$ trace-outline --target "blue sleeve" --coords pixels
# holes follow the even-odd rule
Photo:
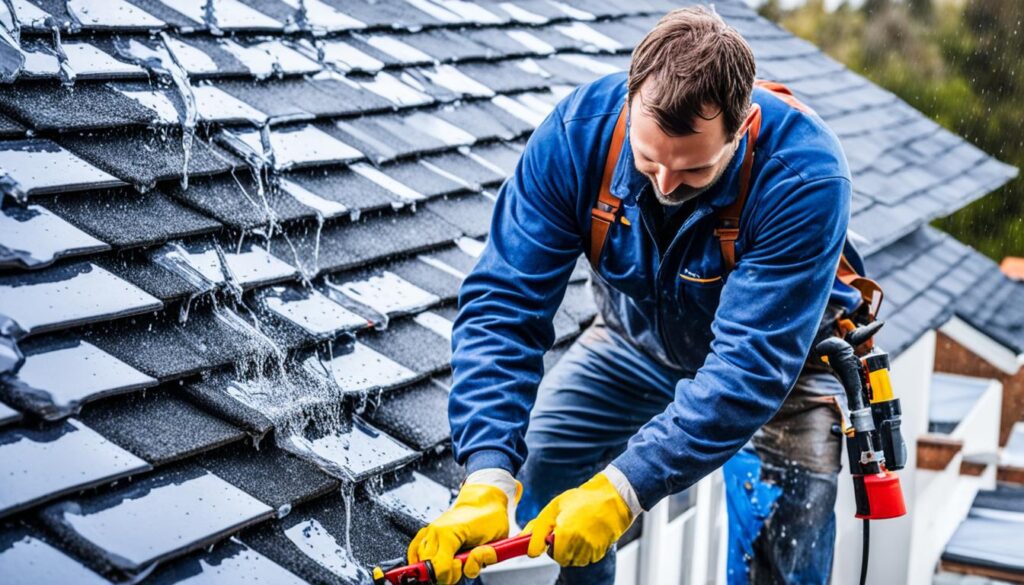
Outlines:
[[[532,134],[514,171],[499,190],[487,243],[477,264],[462,285],[452,337],[453,384],[449,401],[449,415],[456,461],[467,464],[470,472],[486,467],[502,467],[515,474],[527,456],[524,437],[529,416],[543,372],[543,355],[554,343],[553,317],[564,295],[569,276],[583,248],[576,205],[579,191],[560,109],[556,108]]]
[[[674,401],[662,412],[642,427],[613,464],[627,476],[645,510],[669,494],[681,491],[726,462],[777,411],[797,379],[827,302],[847,230],[851,185],[846,177],[830,177],[807,182],[790,173],[789,177],[770,186],[748,219],[750,241],[726,282],[712,326],[714,337],[708,357],[693,379],[683,379],[676,385]]]

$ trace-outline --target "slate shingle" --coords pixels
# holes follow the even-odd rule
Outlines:
[[[141,392],[114,400],[108,400],[87,406],[81,414],[81,420],[114,442],[154,465],[163,465],[176,460],[185,459],[230,443],[242,440],[245,436],[243,431],[201,410],[194,405],[177,396],[177,386]]]
[[[42,204],[61,217],[103,241],[119,248],[125,248],[160,243],[171,239],[196,236],[216,232],[222,228],[221,223],[205,215],[178,203],[157,190],[141,193],[133,189],[119,189],[71,194],[54,195],[38,199]]]

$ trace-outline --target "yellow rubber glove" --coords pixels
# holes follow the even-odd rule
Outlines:
[[[523,532],[532,534],[528,550],[529,557],[537,557],[547,549],[546,537],[554,531],[553,558],[561,566],[583,566],[599,561],[632,523],[633,515],[625,501],[605,474],[599,473],[579,487],[563,492],[542,509],[539,515],[526,526]]]
[[[482,483],[467,483],[462,487],[458,496],[451,508],[426,527],[420,530],[410,544],[408,550],[408,560],[410,564],[427,560],[431,561],[439,585],[455,585],[464,573],[471,578],[476,577],[484,566],[497,560],[485,550],[473,553],[464,566],[453,557],[462,549],[484,544],[507,537],[509,532],[509,512],[508,497],[503,490],[493,485]],[[522,485],[516,480],[515,504],[522,494]]]

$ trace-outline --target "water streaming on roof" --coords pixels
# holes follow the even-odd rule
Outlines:
[[[59,23],[52,16],[48,16],[46,20],[46,24],[50,30],[53,44],[53,50],[57,58],[58,64],[58,74],[61,84],[66,87],[73,87],[77,74],[75,70],[70,63],[68,56],[62,43]]]
[[[356,582],[369,582],[373,579],[366,570],[350,553],[351,545],[347,542],[343,546],[316,518],[310,518],[292,526],[284,531],[289,540],[305,555],[335,575]]]
[[[195,96],[188,75],[169,48],[169,37],[166,32],[160,32],[158,37],[161,44],[158,48],[154,49],[134,39],[130,39],[126,42],[120,39],[114,42],[119,54],[153,73],[164,83],[172,83],[181,99],[183,110],[180,114],[183,158],[182,176],[180,180],[181,188],[187,191],[188,185],[189,171],[196,125],[198,116]]]

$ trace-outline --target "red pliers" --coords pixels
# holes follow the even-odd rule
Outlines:
[[[385,569],[379,566],[373,569],[374,585],[437,585],[436,576],[431,562],[428,560],[409,565],[396,566],[405,559],[398,559],[392,563],[384,563],[391,568]],[[488,546],[494,549],[499,562],[527,554],[531,534],[523,534],[518,536],[496,541],[482,546]],[[465,562],[473,549],[455,555],[455,559]],[[548,544],[553,543],[553,533],[546,540]]]

